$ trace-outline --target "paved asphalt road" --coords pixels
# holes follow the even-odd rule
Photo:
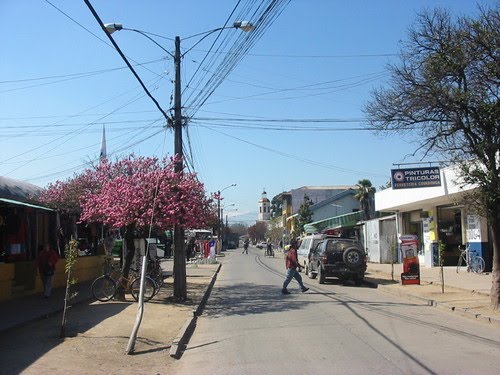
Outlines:
[[[319,285],[316,280],[304,279],[311,291],[301,294],[296,281],[290,284],[291,295],[281,295],[280,290],[284,275],[284,262],[281,257],[269,258],[264,256],[264,251],[251,247],[248,256],[236,250],[230,252],[226,258],[203,315],[199,318],[196,329],[182,358],[174,365],[173,374],[308,374],[500,374],[500,330],[462,317],[386,294],[368,286],[344,286],[335,282]]]

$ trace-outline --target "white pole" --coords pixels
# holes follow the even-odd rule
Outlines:
[[[142,259],[141,278],[140,284],[140,288],[137,314],[135,324],[132,331],[128,344],[126,354],[130,354],[133,352],[138,331],[141,323],[144,310],[144,303],[143,299],[144,295],[144,287],[145,281],[144,283],[146,273],[147,255],[147,249]]]

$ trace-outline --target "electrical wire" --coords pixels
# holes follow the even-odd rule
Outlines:
[[[349,173],[354,174],[365,176],[385,177],[387,176],[383,175],[365,171],[358,171],[346,168],[344,168],[304,158],[299,157],[293,154],[286,153],[275,149],[266,147],[228,134],[214,129],[207,126],[199,125],[206,129],[210,130],[214,132],[250,145],[257,148],[262,149],[275,154],[307,164],[316,166],[345,173]]]
[[[98,75],[125,69],[128,69],[128,67],[122,67],[118,68],[105,69],[83,73],[77,73],[44,77],[17,80],[5,81],[0,82],[0,84],[13,83],[27,82],[45,80],[60,78],[62,78],[57,80],[49,82],[45,82],[21,87],[0,90],[0,93],[2,93],[18,91],[60,83]],[[165,60],[164,58],[145,63],[138,63],[132,66],[141,67],[150,64]]]

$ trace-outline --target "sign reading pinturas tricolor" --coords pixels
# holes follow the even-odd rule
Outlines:
[[[417,188],[439,186],[441,185],[440,171],[440,167],[422,167],[420,168],[394,169],[391,170],[392,182],[392,188],[396,189]]]

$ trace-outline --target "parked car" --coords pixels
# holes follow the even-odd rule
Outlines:
[[[325,239],[328,236],[324,234],[315,234],[306,236],[301,239],[299,248],[297,250],[297,256],[299,264],[306,269],[309,259],[309,255],[312,250],[316,247],[319,242]]]
[[[320,284],[324,284],[327,278],[335,277],[341,280],[351,280],[358,284],[363,280],[367,268],[366,261],[366,253],[361,243],[357,240],[341,238],[327,238],[322,241],[311,251],[309,261],[306,267],[306,274],[313,279],[317,277]]]
[[[259,249],[263,249],[267,247],[267,242],[263,241],[258,243],[257,242],[256,247]]]

